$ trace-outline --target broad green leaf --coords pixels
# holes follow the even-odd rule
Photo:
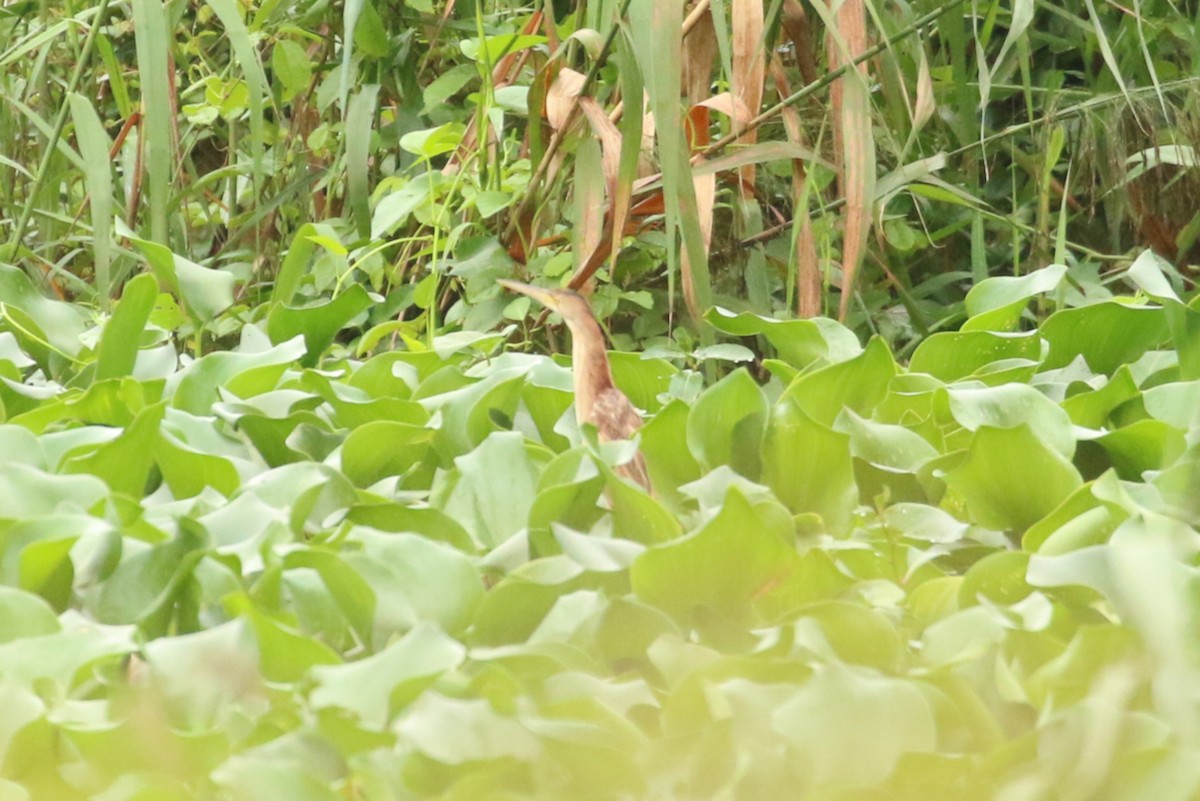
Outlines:
[[[943,381],[950,382],[969,377],[997,362],[1017,359],[1035,362],[1041,359],[1041,342],[1037,333],[997,333],[989,331],[964,331],[958,332],[944,332],[934,334],[922,341],[913,354],[909,370],[919,373],[927,373]]]
[[[736,314],[716,306],[705,314],[705,321],[720,330],[736,336],[762,335],[772,344],[781,359],[796,368],[803,368],[821,359],[835,363],[857,356],[863,350],[854,334],[835,321],[822,318],[807,320],[778,320],[747,313]]]
[[[1063,409],[1033,388],[1022,384],[1006,384],[1001,386],[982,388],[953,387],[946,390],[949,411],[955,421],[969,431],[978,431],[984,426],[1006,429],[1026,424],[1040,440],[1068,459],[1075,453],[1075,438],[1071,430],[1071,420]]]
[[[131,375],[142,343],[141,338],[158,294],[157,280],[150,274],[140,274],[126,283],[121,298],[104,328],[98,348],[94,381]]]
[[[59,466],[62,473],[89,473],[103,479],[114,492],[120,492],[139,499],[145,492],[151,471],[155,463],[155,446],[158,436],[158,428],[165,414],[165,402],[160,402],[141,410],[123,433],[109,442],[100,445],[88,453],[71,455]]]
[[[1017,326],[1030,298],[1050,292],[1057,288],[1068,271],[1066,266],[1055,264],[1018,277],[1008,276],[990,277],[974,285],[966,295],[965,304],[969,318],[963,325],[962,330],[1013,331]]]
[[[13,316],[18,325],[9,322],[8,327],[17,337],[26,351],[44,365],[48,363],[51,349],[67,357],[75,357],[82,348],[80,337],[84,330],[84,317],[79,307],[65,302],[48,299],[41,295],[22,270],[0,262],[0,301],[5,317]]]
[[[168,394],[173,395],[172,402],[174,407],[196,415],[208,414],[213,404],[220,398],[220,388],[227,389],[239,397],[247,398],[275,388],[285,369],[306,352],[303,340],[297,337],[268,349],[256,350],[248,349],[242,352],[224,351],[207,354],[174,375],[168,385]]]
[[[307,350],[302,362],[306,366],[314,366],[339,333],[349,322],[371,306],[373,301],[369,293],[360,284],[355,284],[332,299],[301,308],[297,308],[282,304],[274,304],[268,314],[267,331],[273,343],[278,344],[286,343],[298,336],[302,336]]]
[[[799,565],[791,530],[752,506],[737,489],[731,489],[719,514],[696,531],[682,538],[652,547],[636,558],[630,572],[630,580],[638,598],[668,612],[681,622],[697,626],[747,623],[750,619],[756,602],[773,589],[788,582]],[[728,569],[731,564],[737,564],[737,570]]]
[[[745,370],[738,369],[706,390],[692,406],[687,423],[687,445],[703,469],[711,470],[720,465],[728,465],[747,477],[756,478],[760,471],[762,437],[767,423],[768,409],[767,401],[761,389]]]
[[[24,638],[56,633],[60,628],[55,612],[45,601],[36,595],[10,587],[0,587],[0,644]]]
[[[361,724],[373,730],[383,730],[398,706],[405,704],[439,675],[456,667],[463,661],[467,649],[432,625],[422,624],[383,650],[360,661],[341,665],[314,668],[312,675],[317,685],[309,697],[314,708],[333,706],[353,712]]]
[[[793,402],[813,420],[825,426],[831,426],[844,408],[866,417],[888,392],[888,385],[897,370],[889,349],[882,339],[876,337],[871,340],[864,351],[857,356],[802,375],[792,382],[783,395],[781,400]]]
[[[459,700],[433,692],[425,695],[408,710],[396,724],[395,730],[405,743],[431,759],[449,765],[458,765],[468,762],[506,758],[529,761],[537,759],[541,750],[539,740],[517,720],[500,715],[485,700]]]
[[[1042,441],[1029,425],[1023,423],[1015,427],[1002,429],[984,425],[976,432],[965,461],[945,475],[946,484],[965,503],[967,513],[974,522],[994,529],[1023,531],[1051,512],[1083,483],[1073,465],[1056,450]]]
[[[515,432],[501,432],[488,437],[477,449],[455,460],[455,468],[440,499],[447,513],[465,526],[479,546],[494,548],[527,524],[529,510],[536,494],[537,466],[527,453],[523,438]]]
[[[346,439],[342,447],[341,464],[348,479],[357,486],[366,487],[387,476],[402,475],[425,456],[434,433],[431,429],[406,423],[379,420],[367,423],[355,429]]]
[[[318,640],[307,637],[272,617],[256,606],[253,601],[244,595],[238,594],[224,600],[230,613],[242,618],[253,632],[258,645],[259,662],[263,679],[274,682],[296,682],[316,666],[340,664],[341,660],[328,646]]]
[[[141,251],[151,269],[161,282],[175,294],[193,318],[200,323],[205,323],[233,304],[235,277],[230,273],[217,269],[207,268],[173,252],[164,245],[138,238],[125,232],[128,237]]]
[[[853,668],[831,663],[820,668],[810,681],[798,688],[792,697],[772,714],[773,726],[791,746],[792,756],[803,766],[809,781],[816,787],[872,787],[885,780],[905,753],[931,751],[935,749],[937,729],[933,712],[917,685],[860,668]]]
[[[484,596],[484,586],[478,572],[465,555],[451,547],[411,534],[387,534],[357,527],[349,536],[350,541],[361,544],[361,551],[345,554],[345,560],[360,573],[374,591],[377,599],[374,642],[386,642],[393,633],[406,632],[423,622],[431,622],[450,634],[460,632],[467,626]]]
[[[1044,367],[1048,369],[1065,366],[1081,354],[1092,370],[1111,375],[1122,365],[1134,362],[1149,350],[1159,347],[1169,338],[1169,329],[1163,309],[1156,307],[1136,306],[1110,301],[1079,308],[1060,310],[1047,319],[1040,328],[1041,336],[1048,341],[1050,348]]]
[[[763,453],[763,480],[793,513],[814,513],[820,516],[827,531],[833,533],[842,532],[849,523],[851,514],[858,501],[858,489],[855,483],[849,437],[813,420],[794,403],[784,401],[774,406],[767,430]]]

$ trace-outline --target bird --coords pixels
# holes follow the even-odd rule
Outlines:
[[[500,278],[497,282],[507,289],[530,297],[561,316],[572,335],[572,359],[576,417],[579,424],[595,425],[600,442],[632,439],[642,424],[641,416],[628,397],[615,386],[605,347],[605,335],[587,300],[576,292],[561,289],[545,288]],[[649,493],[653,490],[642,453],[638,450],[632,460],[615,468],[617,473],[639,485]]]

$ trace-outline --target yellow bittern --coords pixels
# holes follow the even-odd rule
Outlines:
[[[576,417],[579,424],[589,423],[595,425],[600,442],[632,439],[643,422],[639,413],[627,397],[614,384],[605,348],[605,336],[586,299],[572,291],[544,288],[507,280],[497,282],[510,290],[527,295],[561,316],[572,334],[572,359]],[[651,491],[651,484],[642,454],[638,451],[632,460],[616,468],[616,472]]]

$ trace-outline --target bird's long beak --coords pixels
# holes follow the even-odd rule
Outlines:
[[[497,283],[511,291],[524,294],[538,301],[551,310],[557,310],[558,306],[557,301],[553,293],[543,288],[519,282],[503,279],[498,279]]]

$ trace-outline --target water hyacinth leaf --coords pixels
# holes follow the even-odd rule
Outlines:
[[[852,332],[837,322],[823,318],[804,320],[777,320],[749,313],[736,314],[720,307],[714,307],[705,314],[705,320],[719,330],[737,336],[751,336],[762,335],[775,349],[781,359],[796,368],[804,368],[818,360],[824,360],[835,363],[854,357],[862,351],[862,347]]]
[[[42,599],[34,594],[10,587],[0,587],[0,644],[27,637],[49,634],[59,631],[60,628],[55,611]]]
[[[921,373],[927,373],[941,380],[949,382],[969,377],[987,366],[1000,361],[1017,359],[1036,362],[1041,359],[1041,342],[1037,332],[1018,334],[997,333],[989,331],[937,332],[921,342],[913,354],[910,364],[910,371]]]
[[[228,497],[241,485],[241,478],[235,465],[228,459],[191,446],[174,435],[164,430],[157,441],[155,448],[155,459],[162,473],[163,479],[175,497],[188,498],[199,494],[209,486]]]
[[[1001,386],[984,388],[952,387],[946,390],[949,411],[955,420],[969,431],[977,431],[984,426],[995,428],[1011,428],[1025,423],[1040,439],[1066,458],[1070,458],[1075,452],[1075,441],[1069,417],[1062,408],[1031,387],[1021,384],[1007,384]]]
[[[374,642],[385,642],[396,632],[406,632],[422,621],[435,622],[441,630],[453,634],[461,631],[467,626],[484,597],[484,585],[477,570],[464,554],[449,546],[411,534],[388,534],[358,527],[349,536],[351,542],[361,543],[362,551],[345,554],[345,561],[358,571],[374,591],[377,600]]]
[[[61,476],[46,473],[34,467],[14,461],[0,465],[0,520],[17,520],[49,514],[58,511],[77,510],[82,511],[90,508],[108,494],[108,489],[100,479],[89,475]]]
[[[523,437],[515,432],[501,432],[488,437],[477,449],[455,460],[456,469],[450,478],[442,500],[445,511],[464,525],[479,545],[490,548],[497,546],[526,525],[530,508],[536,495],[537,469],[526,450]]]
[[[1184,432],[1160,420],[1140,420],[1131,424],[1106,433],[1095,440],[1107,451],[1117,472],[1122,478],[1135,481],[1141,479],[1146,471],[1162,469],[1172,464],[1185,452],[1187,445]]]
[[[641,449],[645,457],[653,486],[661,496],[675,498],[678,494],[677,488],[701,477],[701,468],[689,449],[679,447],[679,443],[686,443],[687,424],[690,414],[690,408],[681,401],[675,400],[669,403],[641,428],[639,435]]]
[[[1066,458],[1039,438],[1029,425],[1023,423],[1015,427],[1003,429],[983,425],[975,434],[966,461],[946,474],[945,481],[952,491],[962,500],[971,519],[978,524],[1000,530],[1023,531],[1049,513],[1083,483],[1079,473]]]
[[[332,299],[301,308],[296,308],[282,304],[273,304],[268,316],[267,331],[273,343],[280,344],[299,336],[303,337],[307,352],[301,363],[313,367],[344,326],[374,303],[371,295],[359,284],[355,284]]]
[[[858,499],[848,436],[814,421],[792,402],[782,402],[773,407],[763,450],[763,481],[794,514],[813,513],[819,515],[828,531],[839,532],[847,526]]]
[[[45,347],[46,343],[63,354],[72,357],[79,353],[82,347],[80,336],[84,330],[84,318],[79,307],[72,304],[46,298],[35,288],[26,274],[19,269],[7,264],[0,263],[0,302],[6,305],[5,314],[11,314],[18,310],[32,326],[24,325],[13,331],[28,354],[44,364],[48,364],[49,356]],[[25,334],[26,329],[38,338],[33,341]]]
[[[689,449],[704,469],[711,470],[720,465],[728,465],[747,477],[756,478],[760,470],[760,455],[762,438],[768,415],[767,401],[761,389],[745,370],[736,370],[701,394],[688,414],[687,441]]]
[[[353,712],[362,725],[377,731],[384,729],[396,703],[402,704],[440,674],[460,665],[467,649],[434,626],[422,624],[383,650],[360,661],[341,665],[314,668],[313,675],[316,685],[311,695],[311,702],[317,709],[332,706]]]
[[[696,531],[682,538],[650,548],[634,561],[629,575],[637,598],[668,612],[676,619],[691,625],[748,620],[757,600],[790,580],[798,565],[798,556],[791,541],[791,531],[778,525],[778,521],[761,515],[736,488],[732,487],[719,514]],[[728,565],[737,562],[737,571],[728,570]]]
[[[424,457],[434,433],[432,429],[399,422],[380,420],[367,423],[353,430],[343,443],[341,465],[348,479],[357,486],[366,487],[387,476],[403,474]]]
[[[140,274],[126,283],[119,301],[103,331],[98,349],[94,380],[99,381],[106,379],[130,375],[134,368],[141,343],[141,337],[154,306],[158,293],[157,281],[152,274]]]
[[[1068,414],[1074,424],[1087,428],[1098,429],[1104,427],[1111,413],[1123,404],[1139,396],[1138,387],[1128,366],[1122,364],[1101,387],[1092,391],[1082,392],[1067,398],[1060,405]]]
[[[886,470],[913,472],[928,460],[937,457],[938,451],[927,440],[911,430],[902,426],[878,423],[858,416],[848,407],[839,416],[833,427],[835,431],[848,434],[850,450],[854,457]]]
[[[932,710],[920,690],[913,684],[859,668],[851,668],[833,663],[823,667],[773,714],[773,726],[790,744],[795,758],[802,761],[814,787],[872,787],[885,780],[905,753],[934,750],[937,730]]]
[[[158,428],[165,414],[166,406],[164,401],[141,410],[123,433],[109,442],[100,445],[88,453],[72,455],[59,467],[62,473],[89,473],[103,479],[114,492],[121,492],[133,498],[139,498],[144,494],[151,471],[155,463],[155,446],[158,436]]]
[[[961,330],[1013,331],[1017,326],[1022,314],[1031,298],[1054,291],[1068,271],[1065,265],[1054,264],[1023,276],[1000,276],[990,277],[974,285],[967,294],[965,301],[968,318]]]
[[[192,317],[200,323],[206,323],[233,304],[235,278],[233,274],[217,269],[206,268],[182,256],[176,254],[163,245],[136,237],[126,229],[118,232],[131,240],[142,253],[147,263],[160,282],[171,290],[182,303]]]
[[[1168,324],[1162,307],[1136,306],[1110,301],[1077,308],[1060,310],[1049,317],[1040,328],[1041,335],[1051,346],[1043,368],[1050,369],[1064,366],[1082,354],[1091,369],[1111,376],[1120,365],[1132,363],[1148,351],[1161,346],[1169,337]]]
[[[405,713],[395,726],[395,731],[414,748],[431,759],[449,765],[458,765],[467,762],[508,758],[527,761],[536,759],[541,751],[538,739],[517,720],[499,715],[485,700],[458,700],[436,693],[429,693],[424,696]]]
[[[132,623],[150,619],[162,608],[171,604],[201,557],[206,544],[202,537],[183,529],[171,540],[157,545],[133,549],[123,556],[121,563],[102,587],[97,610],[101,623]]]
[[[241,352],[223,351],[205,355],[172,377],[174,386],[173,407],[197,415],[207,414],[213,403],[219,399],[219,388],[224,387],[239,397],[246,398],[275,388],[284,371],[306,352],[303,338],[297,337],[274,347],[255,351]]]
[[[614,536],[639,543],[654,544],[671,540],[683,532],[678,521],[656,498],[618,476],[608,466],[601,467],[605,479],[612,518]]]
[[[784,393],[782,400],[793,402],[815,421],[826,426],[832,426],[839,413],[845,408],[866,417],[888,392],[888,385],[897,369],[889,348],[881,338],[875,337],[868,344],[863,352],[857,356],[802,375],[793,382]]]

